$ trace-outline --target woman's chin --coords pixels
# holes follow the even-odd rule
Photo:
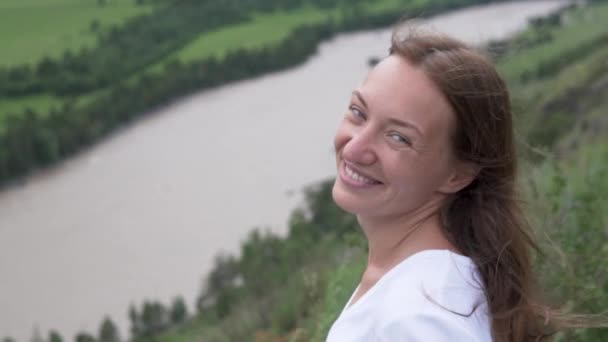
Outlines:
[[[335,203],[339,207],[345,211],[355,215],[359,214],[363,211],[365,207],[360,198],[356,198],[355,195],[344,189],[344,185],[340,184],[340,180],[337,178],[332,189],[332,196]]]

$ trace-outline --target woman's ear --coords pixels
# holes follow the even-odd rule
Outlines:
[[[440,193],[451,194],[456,193],[464,188],[474,181],[481,169],[477,164],[470,162],[457,161],[455,166],[451,174],[443,185],[439,189]]]

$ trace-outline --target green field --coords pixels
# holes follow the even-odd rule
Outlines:
[[[106,29],[131,17],[151,11],[151,6],[135,6],[135,0],[107,0],[106,6],[99,6],[96,0],[50,0],[43,2],[36,0],[5,0],[0,3],[0,38],[6,42],[8,53],[0,55],[0,65],[12,65],[27,62],[34,63],[44,56],[60,56],[67,49],[78,49],[85,46],[92,46],[95,42],[95,34],[90,28],[92,20],[97,20],[100,24],[101,29]],[[342,14],[339,9],[325,10],[310,6],[295,10],[256,14],[251,21],[202,34],[186,46],[147,68],[146,72],[162,71],[164,64],[173,61],[190,62],[212,56],[221,58],[226,52],[240,48],[257,48],[277,43],[289,35],[298,26],[322,22],[331,17],[340,18]],[[39,112],[46,112],[53,106],[59,106],[63,100],[44,94],[35,96],[0,100],[0,118],[10,112],[21,112],[27,107]],[[408,7],[425,4],[428,0],[407,1],[403,0],[381,0],[368,5],[365,9],[371,13],[377,13],[402,8],[406,2]],[[137,75],[130,75],[130,79],[137,79]],[[34,20],[37,25],[27,25]],[[51,16],[47,13],[58,13]],[[15,32],[22,33],[15,36]]]
[[[15,114],[19,113],[24,110],[22,109],[29,108],[33,110],[42,114],[54,106],[60,105],[61,101],[60,99],[53,96],[47,95],[31,95],[33,96],[28,96],[12,99],[9,101],[4,101],[0,102],[0,113],[9,114],[13,113]],[[2,116],[0,114],[0,119]]]
[[[66,48],[76,48],[93,44],[95,35],[89,30],[90,22],[104,14],[103,19],[98,19],[104,28],[134,15],[144,13],[152,8],[134,6],[134,0],[109,0],[105,7],[98,7],[96,0],[88,0],[84,2],[76,0],[51,0],[42,6],[39,0],[9,0],[0,4],[0,29],[7,28],[0,33],[0,39],[4,33],[14,45],[12,63],[17,63],[21,60],[33,62],[50,52],[41,47],[40,41],[59,41],[65,45],[54,45],[53,56],[60,56]],[[324,9],[308,6],[295,10],[256,14],[251,21],[202,34],[186,46],[147,68],[144,72],[159,72],[163,70],[164,65],[172,61],[190,62],[213,56],[220,58],[229,51],[241,48],[257,48],[278,43],[289,35],[292,30],[301,25],[323,22],[331,17],[338,19],[343,15],[340,9]],[[46,95],[32,97],[5,99],[0,104],[0,118],[8,112],[19,112],[28,107],[38,112],[48,111],[52,106],[61,105],[61,99]],[[14,20],[10,23],[2,20],[4,16],[8,18],[27,15],[29,9],[38,16],[43,16],[49,8],[69,8],[70,12],[44,19],[53,29],[39,27],[31,28],[27,36],[21,39],[15,39],[14,34],[19,26]],[[415,9],[427,4],[428,0],[407,1],[403,0],[379,0],[365,6],[365,10],[371,13],[378,13],[405,8]],[[8,60],[11,55],[0,56],[0,64]],[[24,59],[28,49],[32,50],[30,59]],[[136,74],[129,77],[134,80],[140,75]],[[15,14],[7,15],[12,10]],[[74,35],[74,31],[81,32]],[[4,8],[11,9],[5,12]]]
[[[181,49],[171,54],[161,61],[149,67],[146,71],[151,72],[162,71],[164,65],[173,61],[188,62],[199,60],[212,56],[220,58],[229,51],[240,48],[248,49],[261,47],[277,43],[288,36],[293,29],[304,24],[312,24],[322,22],[336,11],[325,11],[311,6],[293,11],[284,11],[267,14],[256,14],[251,21],[235,25],[199,35],[196,39]]]
[[[229,51],[241,48],[250,49],[276,44],[287,37],[293,29],[303,25],[320,23],[331,18],[338,20],[344,16],[341,9],[320,9],[316,7],[308,6],[297,10],[276,12],[269,14],[258,14],[249,22],[202,34],[188,45],[172,54],[162,61],[152,66],[147,71],[160,71],[164,64],[176,60],[187,62],[198,60],[213,56],[220,58]],[[397,11],[404,8],[413,9],[421,7],[429,2],[426,0],[406,1],[402,0],[378,0],[363,7],[366,12],[374,14],[391,11]]]
[[[293,29],[304,24],[312,24],[324,21],[331,15],[333,11],[325,11],[310,6],[296,11],[283,12],[277,12],[270,14],[256,14],[251,22],[237,25],[200,35],[197,39],[180,50],[175,52],[170,58],[176,58],[183,62],[187,62],[211,56],[221,57],[230,50],[238,48],[257,48],[278,42],[287,37]]]
[[[76,52],[83,47],[92,47],[96,41],[96,33],[91,29],[92,21],[98,21],[98,30],[107,30],[114,25],[119,25],[129,18],[149,12],[155,7],[151,5],[136,5],[134,0],[106,0],[106,5],[100,6],[97,0],[1,0],[0,5],[0,40],[3,46],[0,56],[0,66],[9,66],[26,63],[34,63],[45,56],[54,57],[59,57],[68,49]]]

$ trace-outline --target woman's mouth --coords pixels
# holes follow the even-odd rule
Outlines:
[[[343,181],[352,186],[359,187],[368,187],[376,185],[383,184],[382,183],[368,176],[362,174],[348,165],[347,163],[343,162],[342,165],[340,175]]]

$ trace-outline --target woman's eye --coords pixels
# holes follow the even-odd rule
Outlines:
[[[389,134],[390,139],[400,144],[409,145],[407,146],[411,145],[411,142],[406,138],[400,135],[395,133],[390,133],[392,134]]]
[[[365,114],[361,111],[355,107],[352,106],[349,108],[351,112],[354,117],[361,120],[365,120],[366,118]]]

